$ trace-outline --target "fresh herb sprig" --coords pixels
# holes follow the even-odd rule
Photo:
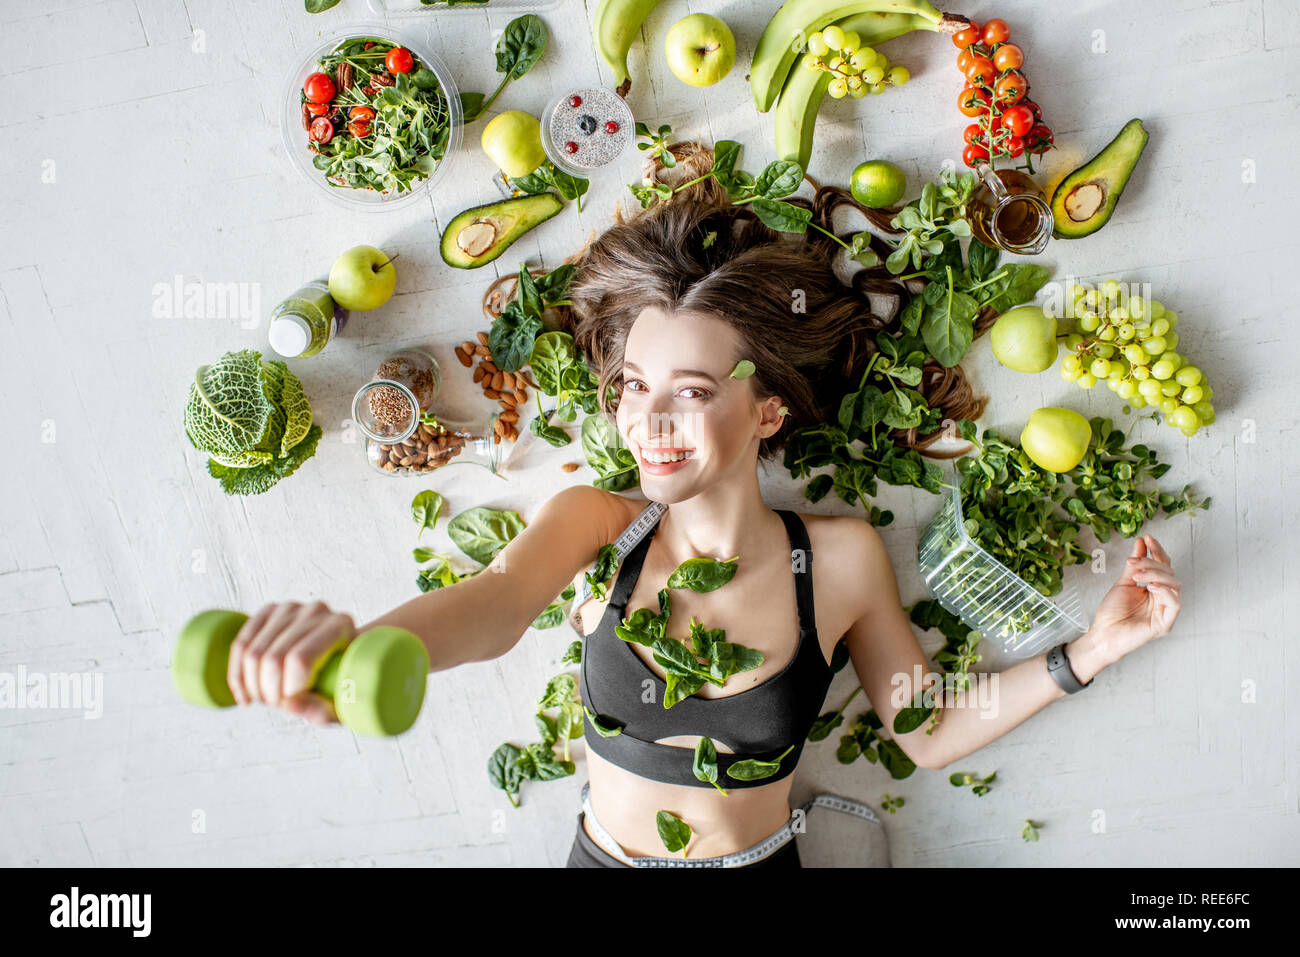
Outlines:
[[[582,736],[584,710],[577,696],[577,682],[573,674],[563,673],[551,678],[542,697],[538,700],[535,724],[542,740],[520,748],[508,742],[499,746],[489,758],[487,768],[492,785],[504,791],[513,806],[517,808],[522,782],[526,780],[543,782],[557,780],[575,773],[576,765],[569,757],[569,740]],[[563,740],[563,757],[557,757],[554,745]],[[555,715],[547,714],[551,710],[557,710]]]
[[[995,779],[996,771],[982,779],[977,775],[966,772],[956,772],[950,775],[949,779],[951,784],[956,787],[963,787],[970,786],[975,796],[983,796],[991,790],[990,786]]]

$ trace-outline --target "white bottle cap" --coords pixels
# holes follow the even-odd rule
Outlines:
[[[272,348],[280,355],[286,357],[298,357],[307,349],[311,341],[311,331],[305,319],[294,314],[285,314],[270,323],[268,331],[268,340]]]

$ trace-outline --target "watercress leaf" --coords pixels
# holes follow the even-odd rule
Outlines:
[[[915,204],[910,203],[901,209],[897,215],[891,220],[891,225],[896,229],[906,230],[923,229],[925,225]]]
[[[889,272],[896,275],[902,273],[905,269],[915,241],[909,236],[886,259],[886,267]]]
[[[494,509],[478,506],[461,513],[451,520],[447,529],[450,538],[465,554],[484,565],[489,564],[500,550],[506,546],[526,526],[521,517],[514,511]]]
[[[780,232],[801,233],[805,232],[812,217],[812,210],[762,196],[752,201],[751,206],[759,220],[772,229]]]
[[[509,22],[496,48],[497,72],[505,74],[512,79],[518,79],[527,73],[541,57],[547,45],[549,34],[543,21],[534,14],[526,14]]]
[[[748,359],[740,359],[728,375],[735,379],[744,379],[753,375],[755,371],[754,363]]]
[[[967,221],[963,219],[956,219],[945,224],[945,229],[952,235],[956,237],[969,237],[973,234]]]
[[[417,539],[426,528],[433,528],[442,508],[444,500],[441,494],[434,490],[426,490],[418,493],[411,502],[412,516],[419,529]]]

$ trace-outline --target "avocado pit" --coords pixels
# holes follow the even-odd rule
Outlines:
[[[481,255],[490,248],[495,240],[497,231],[495,227],[490,221],[483,219],[476,219],[464,227],[457,235],[457,244],[462,251],[473,258]]]
[[[1080,185],[1067,194],[1064,200],[1064,205],[1066,212],[1070,219],[1076,222],[1083,222],[1094,216],[1102,206],[1105,200],[1105,190],[1098,182],[1088,182]]]

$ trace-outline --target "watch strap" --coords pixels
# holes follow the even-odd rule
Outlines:
[[[1049,650],[1047,654],[1047,664],[1048,672],[1063,690],[1070,694],[1075,693],[1090,685],[1095,680],[1095,676],[1086,683],[1081,683],[1070,665],[1065,649],[1065,643],[1061,643]]]

